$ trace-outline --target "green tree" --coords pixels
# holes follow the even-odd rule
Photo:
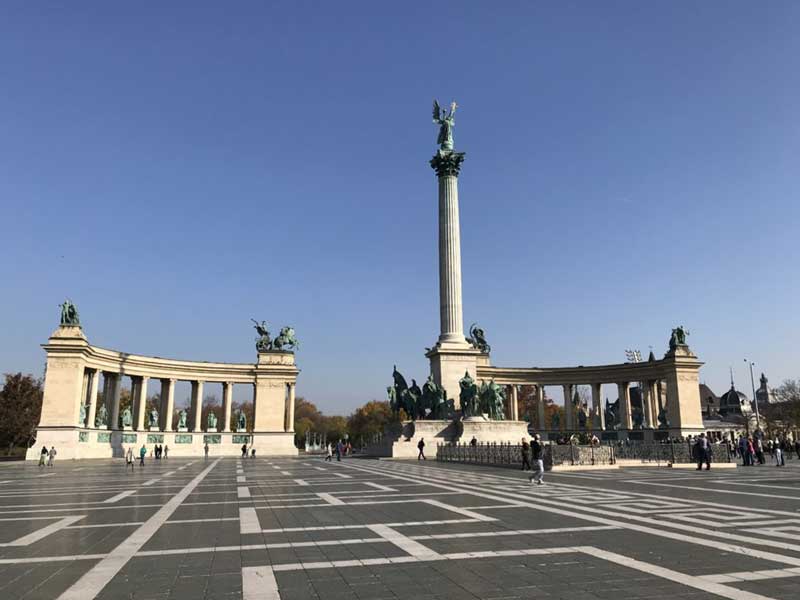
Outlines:
[[[28,448],[34,440],[36,428],[40,419],[43,393],[42,381],[31,375],[24,375],[20,372],[16,374],[5,374],[5,382],[3,388],[0,392],[0,442],[6,449],[8,455],[12,454],[16,447]]]

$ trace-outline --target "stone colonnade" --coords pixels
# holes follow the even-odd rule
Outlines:
[[[293,353],[284,351],[260,352],[256,364],[222,363],[174,360],[123,353],[90,345],[79,326],[63,326],[58,328],[43,346],[48,356],[42,411],[37,433],[37,446],[51,442],[59,448],[59,457],[103,456],[102,449],[112,447],[117,451],[125,444],[166,443],[172,452],[192,449],[195,454],[206,444],[214,444],[218,454],[227,446],[233,453],[243,442],[266,454],[293,454],[295,386],[298,373]],[[252,390],[253,416],[246,424],[246,430],[231,425],[234,386],[247,386]],[[209,427],[201,421],[205,385],[212,383],[222,383],[222,407],[217,413],[217,428]],[[181,426],[175,415],[177,381],[188,381],[191,385],[191,404],[187,410],[186,427]],[[147,403],[147,391],[150,380],[159,381],[158,421],[151,426]],[[122,382],[129,377],[131,388],[131,425],[122,424],[120,402]],[[102,381],[102,403],[98,403]],[[140,431],[148,435],[136,437]]]
[[[507,386],[509,418],[518,419],[518,387],[524,385],[534,387],[534,414],[528,415],[537,430],[561,430],[569,432],[612,429],[606,422],[601,389],[602,384],[616,384],[619,401],[617,420],[621,430],[631,430],[636,428],[631,404],[630,387],[632,383],[640,387],[642,398],[642,429],[659,429],[658,415],[664,408],[671,436],[703,431],[698,384],[699,369],[702,364],[686,345],[667,352],[663,359],[644,362],[613,365],[563,368],[511,368],[493,367],[488,364],[478,364],[477,374],[480,379],[493,379],[496,383]],[[564,398],[564,419],[556,428],[546,421],[545,414],[544,389],[548,386],[562,387]],[[582,427],[578,419],[578,407],[573,400],[578,385],[590,386],[593,418]]]

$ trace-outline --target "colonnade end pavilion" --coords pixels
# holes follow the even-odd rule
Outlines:
[[[172,456],[200,456],[208,447],[210,455],[236,455],[244,444],[249,452],[256,451],[257,455],[296,455],[294,428],[295,386],[299,372],[293,351],[274,346],[263,334],[257,345],[257,361],[252,364],[176,360],[125,353],[91,345],[84,334],[73,305],[66,303],[69,312],[63,311],[61,324],[44,346],[47,356],[43,403],[35,446],[28,451],[28,460],[37,459],[41,446],[56,446],[59,458],[97,458],[121,456],[128,447],[167,445]],[[205,385],[220,382],[223,391],[221,409],[202,420]],[[234,386],[245,386],[252,390],[252,421],[242,413],[232,415]],[[179,380],[191,383],[191,402],[188,408],[176,412],[175,393]],[[147,390],[151,380],[161,382],[157,404],[148,406]],[[130,381],[131,405],[121,410],[120,403],[123,381],[126,377]]]

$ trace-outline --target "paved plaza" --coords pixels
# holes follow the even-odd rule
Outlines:
[[[520,471],[449,464],[351,459],[328,464],[316,456],[293,459],[168,459],[126,472],[122,460],[63,461],[48,469],[29,464],[0,464],[0,599],[127,599],[380,599],[561,598],[572,600],[651,598],[795,599],[800,591],[800,468],[794,465],[704,472],[647,468],[549,474],[544,486],[531,486]]]

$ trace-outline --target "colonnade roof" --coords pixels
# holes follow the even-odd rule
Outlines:
[[[482,379],[492,379],[499,384],[528,385],[579,385],[627,383],[663,379],[678,368],[687,369],[699,369],[702,363],[693,356],[668,356],[659,360],[636,363],[567,367],[502,367],[483,365],[477,366],[477,378]]]
[[[270,352],[269,362],[235,363],[200,361],[192,361],[133,354],[91,345],[81,333],[68,336],[57,333],[43,346],[49,355],[59,355],[80,357],[86,368],[97,369],[126,376],[210,382],[249,384],[255,384],[258,378],[270,378],[274,376],[293,380],[299,372],[294,363],[294,355],[290,352]]]

